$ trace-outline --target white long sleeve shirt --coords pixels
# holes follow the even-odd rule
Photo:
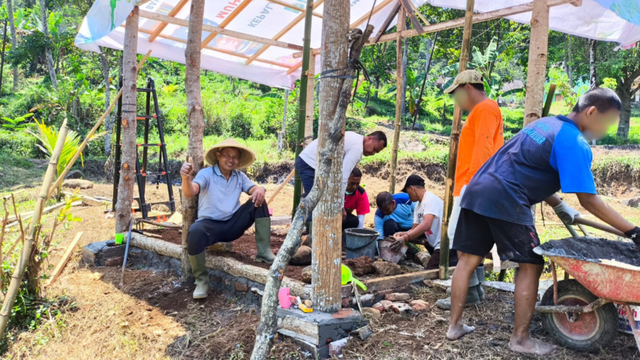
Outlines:
[[[344,154],[342,172],[342,194],[346,191],[347,182],[352,170],[355,168],[362,158],[363,154],[363,145],[364,137],[354,132],[346,131],[344,139]],[[316,159],[318,155],[318,140],[316,139],[309,144],[300,154],[300,158],[312,168],[316,170]]]

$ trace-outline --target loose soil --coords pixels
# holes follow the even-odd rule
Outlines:
[[[540,246],[545,251],[545,255],[552,256],[557,256],[570,258],[592,262],[601,262],[601,260],[610,260],[640,267],[640,251],[631,241],[613,241],[599,238],[583,237],[561,239],[563,240],[550,241]]]

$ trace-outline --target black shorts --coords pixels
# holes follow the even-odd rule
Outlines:
[[[517,263],[544,264],[544,258],[532,250],[541,244],[534,226],[519,224],[480,215],[471,210],[462,208],[460,214],[454,238],[453,248],[461,252],[483,257],[490,252],[494,244],[496,244],[501,261],[512,261]]]

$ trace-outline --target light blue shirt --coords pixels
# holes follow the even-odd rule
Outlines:
[[[405,231],[411,229],[414,223],[414,210],[416,206],[416,203],[413,204],[406,193],[393,194],[393,197],[396,202],[396,207],[391,215],[385,215],[378,209],[376,212],[374,220],[374,229],[380,234],[379,239],[382,239],[384,234],[384,223],[388,220],[393,220],[397,222],[401,229]]]
[[[244,173],[238,170],[233,170],[228,180],[220,171],[219,167],[217,164],[212,167],[202,169],[198,173],[193,181],[200,186],[198,206],[198,221],[204,219],[210,219],[220,221],[224,221],[229,220],[240,207],[240,196],[242,192],[248,193],[255,185]]]

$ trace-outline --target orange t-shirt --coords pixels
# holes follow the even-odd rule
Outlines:
[[[498,103],[490,99],[486,99],[475,106],[469,115],[461,131],[455,178],[454,196],[460,196],[463,186],[467,185],[472,178],[484,163],[499,150],[504,143],[503,130],[503,121]]]

